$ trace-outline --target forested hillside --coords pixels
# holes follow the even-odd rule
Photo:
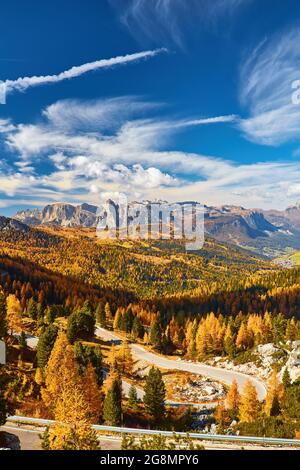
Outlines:
[[[1,250],[3,254],[9,255],[14,258],[26,259],[34,264],[65,276],[71,276],[94,286],[131,292],[139,299],[153,298],[155,296],[188,291],[216,282],[226,283],[228,279],[236,280],[262,269],[271,269],[271,264],[243,250],[207,238],[204,248],[198,252],[186,252],[183,244],[173,241],[148,242],[142,241],[99,241],[93,229],[53,229],[49,228],[35,229],[24,226],[22,230],[0,230]]]

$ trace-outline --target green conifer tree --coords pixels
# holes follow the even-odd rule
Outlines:
[[[160,370],[154,367],[152,367],[149,372],[144,389],[145,394],[143,399],[146,410],[154,419],[156,423],[161,422],[164,417],[165,413],[165,398],[166,392],[165,387]]]
[[[120,426],[122,421],[122,384],[120,378],[115,378],[113,381],[111,386],[107,393],[104,401],[103,414],[103,418],[106,424],[112,426]]]

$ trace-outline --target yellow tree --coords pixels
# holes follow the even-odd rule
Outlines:
[[[196,338],[196,349],[199,356],[202,356],[208,353],[209,347],[209,331],[208,331],[206,323],[204,319],[200,324],[197,331]]]
[[[118,330],[121,317],[122,317],[123,311],[121,308],[118,308],[115,315],[113,324],[113,328],[114,330]]]
[[[54,414],[56,423],[54,427],[50,428],[48,440],[49,450],[99,450],[99,445],[96,433],[91,429],[91,420],[88,415],[89,408],[85,399],[82,388],[78,385],[73,386],[69,383],[62,386],[57,399]]]
[[[269,312],[266,312],[264,315],[263,329],[263,333],[262,336],[264,340],[266,343],[274,341],[273,340],[273,330],[272,317]]]
[[[257,392],[255,387],[251,381],[247,380],[244,387],[243,393],[240,400],[239,410],[240,422],[251,423],[256,421],[258,417],[260,409],[260,404],[257,396]]]
[[[35,379],[34,379],[35,381],[38,385],[42,385],[44,381],[44,378],[43,373],[41,368],[37,368],[36,371],[35,375]]]
[[[143,341],[143,343],[147,345],[149,344],[149,335],[146,331],[144,334]]]
[[[185,345],[186,353],[187,357],[192,358],[196,349],[196,347],[194,333],[197,327],[197,325],[196,320],[192,321],[187,321],[186,329],[185,334]]]
[[[231,385],[226,397],[226,406],[232,417],[236,419],[238,415],[239,408],[240,402],[240,397],[241,399],[238,389],[238,385],[236,380],[234,380]]]
[[[112,345],[108,356],[108,360],[111,372],[112,371],[117,371],[118,369],[118,363],[117,352],[115,346],[116,345]]]
[[[235,351],[235,339],[233,335],[231,326],[228,322],[228,325],[227,325],[224,337],[223,345],[225,353],[230,356],[234,356],[233,355]]]
[[[132,375],[133,371],[133,366],[134,364],[131,350],[129,346],[128,341],[124,340],[118,352],[117,357],[117,362],[120,373],[127,375]]]
[[[64,332],[60,331],[53,347],[45,373],[45,387],[42,391],[42,397],[45,403],[49,408],[54,409],[56,405],[56,401],[59,395],[61,388],[68,383],[74,385],[74,383],[78,384],[81,380],[80,376],[79,376],[72,346],[70,345]]]
[[[236,347],[241,350],[244,350],[251,346],[251,342],[252,338],[251,337],[251,332],[249,332],[249,331],[246,324],[244,323],[242,323],[239,329],[236,341]]]
[[[112,314],[110,306],[111,305],[107,302],[105,306],[105,311],[106,319],[109,321],[111,321],[113,317]]]
[[[42,391],[42,396],[46,404],[53,412],[56,423],[54,427],[50,429],[47,441],[49,449],[54,450],[93,450],[99,448],[97,437],[95,433],[91,428],[91,424],[97,420],[102,410],[102,401],[98,393],[95,374],[90,365],[87,370],[86,377],[83,379],[79,372],[78,366],[75,359],[73,348],[68,342],[65,333],[61,331],[58,336],[53,349],[45,372],[46,376],[45,383],[45,387]]]
[[[9,294],[6,300],[7,314],[7,316],[6,316],[8,328],[10,329],[11,335],[15,332],[19,332],[21,329],[21,318],[22,308],[20,302],[17,297],[13,294]]]
[[[225,404],[224,400],[221,400],[216,408],[214,415],[214,417],[219,426],[224,427],[230,423],[230,418],[227,410]]]
[[[268,382],[267,393],[264,410],[267,416],[276,416],[280,414],[280,410],[282,402],[284,398],[284,389],[283,385],[279,382],[277,372],[274,370],[270,377]]]
[[[85,399],[87,403],[89,411],[88,413],[88,417],[94,424],[98,423],[102,415],[103,409],[103,401],[104,397],[97,383],[97,379],[94,367],[89,363],[87,367],[85,378],[84,391]]]

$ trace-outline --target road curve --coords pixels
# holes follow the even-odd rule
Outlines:
[[[169,359],[157,354],[150,352],[141,346],[136,344],[131,344],[130,346],[133,354],[136,359],[145,361],[158,367],[171,370],[179,370],[201,375],[206,376],[229,385],[236,379],[240,391],[242,391],[246,381],[250,380],[256,388],[259,400],[264,400],[266,396],[266,387],[263,381],[255,377],[235,371],[210,366],[197,362],[192,362]],[[95,332],[96,335],[102,339],[108,341],[114,341],[118,342],[122,339],[119,336],[112,332],[97,326]]]

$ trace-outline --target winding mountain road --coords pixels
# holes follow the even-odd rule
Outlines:
[[[229,386],[236,379],[240,391],[242,391],[246,381],[250,380],[256,388],[259,400],[264,400],[266,396],[266,387],[263,381],[255,377],[235,371],[209,366],[201,363],[170,359],[154,353],[147,350],[143,347],[137,344],[130,344],[130,345],[134,358],[138,360],[142,360],[161,368],[171,370],[178,370],[190,372],[196,374],[202,375],[221,382]],[[106,341],[121,342],[122,338],[116,334],[103,328],[97,326],[95,332],[96,336]]]
[[[221,368],[211,366],[198,362],[191,362],[178,359],[170,359],[158,354],[149,351],[143,347],[137,344],[129,344],[133,355],[136,360],[141,360],[161,368],[169,370],[177,370],[184,371],[205,376],[223,383],[227,385],[231,385],[233,380],[236,380],[240,391],[242,391],[246,381],[250,380],[256,388],[258,397],[261,401],[265,399],[267,390],[263,381],[255,377],[232,370],[228,370]],[[105,341],[113,342],[117,344],[122,342],[122,338],[120,336],[113,332],[97,326],[95,330],[95,335]],[[34,349],[37,347],[38,337],[26,335],[26,338],[28,346]],[[127,396],[131,384],[123,380],[123,391]],[[144,394],[143,389],[137,388],[138,399],[142,399]],[[179,405],[179,403],[172,403],[173,405]]]

